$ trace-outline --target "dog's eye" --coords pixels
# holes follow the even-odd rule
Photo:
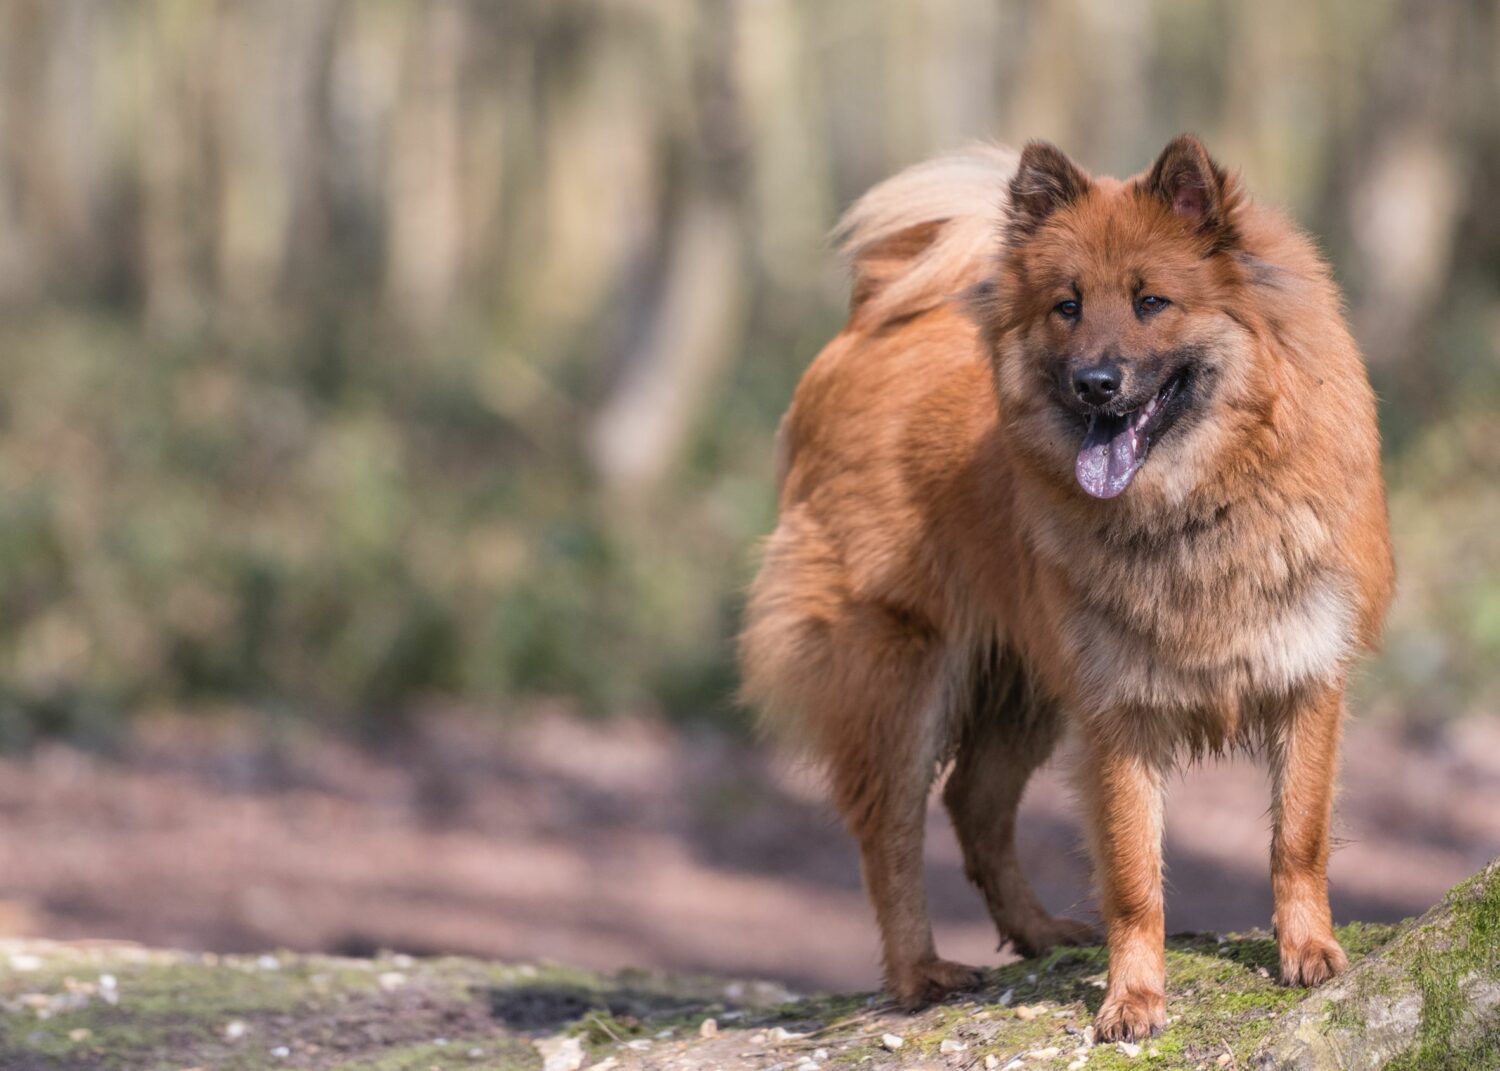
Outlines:
[[[1146,295],[1139,298],[1137,302],[1138,310],[1144,313],[1157,313],[1166,307],[1171,303],[1166,299],[1156,295]]]
[[[1076,319],[1081,313],[1081,302],[1075,299],[1068,299],[1058,303],[1053,310],[1065,318],[1070,319]]]

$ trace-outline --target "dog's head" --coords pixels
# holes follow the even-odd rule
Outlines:
[[[1131,497],[1178,500],[1218,464],[1223,464],[1244,414],[1266,404],[1267,388],[1254,326],[1239,314],[1245,285],[1237,220],[1241,211],[1239,186],[1213,161],[1196,138],[1184,135],[1169,144],[1148,172],[1126,181],[1089,177],[1050,143],[1028,143],[1010,185],[1009,216],[997,278],[979,293],[978,311],[992,341],[1002,418],[1018,449],[1042,470],[1102,500],[1136,489]]]

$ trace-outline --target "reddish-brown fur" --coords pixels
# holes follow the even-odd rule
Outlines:
[[[967,864],[1000,933],[1026,952],[1092,939],[1090,927],[1046,913],[1016,867],[1014,813],[1027,778],[1064,736],[1073,736],[1111,965],[1097,1027],[1101,1039],[1144,1037],[1165,1022],[1161,842],[1161,782],[1177,758],[1252,745],[1268,756],[1275,782],[1272,870],[1283,980],[1316,985],[1344,967],[1326,901],[1328,830],[1345,676],[1352,659],[1376,640],[1393,581],[1372,393],[1326,266],[1309,241],[1278,213],[1248,201],[1191,137],[1174,140],[1151,171],[1128,181],[1085,177],[1054,148],[1033,142],[1022,156],[989,149],[925,166],[878,187],[852,211],[847,230],[856,273],[850,322],[809,367],[779,432],[780,518],[753,589],[740,650],[747,694],[773,723],[797,734],[826,767],[834,800],[860,843],[864,873],[881,931],[888,988],[912,1006],[972,980],[973,970],[937,958],[921,885],[923,810],[937,770],[954,762],[944,794]],[[1072,475],[1080,425],[1053,394],[1058,361],[1100,351],[1126,354],[1126,386],[1160,375],[1160,353],[1200,354],[1206,392],[1152,450],[1131,487],[1111,501],[1085,495]],[[1152,318],[1131,312],[1143,288],[1170,297],[1170,307]],[[1085,314],[1070,326],[1052,311],[1073,288],[1084,294]]]

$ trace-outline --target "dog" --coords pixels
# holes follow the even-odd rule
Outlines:
[[[806,370],[777,434],[778,522],[750,591],[739,645],[744,695],[768,725],[800,740],[825,768],[832,798],[859,844],[863,877],[880,926],[886,987],[897,1003],[913,1008],[978,980],[975,969],[937,957],[922,882],[924,808],[934,779],[951,762],[942,796],[975,883],[1002,938],[1024,954],[1096,941],[1090,925],[1048,913],[1017,866],[1014,817],[1029,775],[1069,738],[1106,936],[1109,980],[1094,1024],[1099,1040],[1137,1040],[1166,1023],[1161,836],[1163,781],[1177,762],[1243,748],[1265,755],[1273,775],[1271,871],[1282,982],[1316,986],[1347,966],[1332,927],[1326,876],[1336,757],[1350,664],[1377,643],[1394,580],[1373,392],[1326,262],[1287,216],[1252,201],[1192,135],[1181,135],[1134,178],[1090,177],[1050,143],[980,148],[925,163],[874,187],[839,225],[853,276],[849,321]]]

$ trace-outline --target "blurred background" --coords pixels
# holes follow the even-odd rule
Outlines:
[[[0,751],[0,931],[65,937],[110,935],[197,948],[394,948],[765,974],[803,985],[872,984],[877,958],[853,854],[805,769],[756,742],[733,697],[732,638],[757,539],[774,525],[771,433],[801,370],[841,322],[846,278],[825,237],[843,206],[891,171],[972,140],[1052,139],[1091,171],[1139,171],[1176,132],[1197,131],[1258,197],[1284,204],[1325,244],[1380,395],[1401,587],[1385,651],[1360,678],[1334,875],[1339,917],[1394,918],[1420,910],[1500,847],[1500,201],[1500,13],[1495,0],[1010,0],[431,0],[0,1]],[[1263,777],[1240,764],[1187,774],[1168,825],[1174,878],[1169,927],[1244,927],[1268,922]],[[1054,770],[1032,792],[1023,832],[1029,864],[1052,908],[1089,911],[1071,806]],[[934,823],[932,884],[941,942],[953,954],[991,962],[993,941],[939,821]]]

